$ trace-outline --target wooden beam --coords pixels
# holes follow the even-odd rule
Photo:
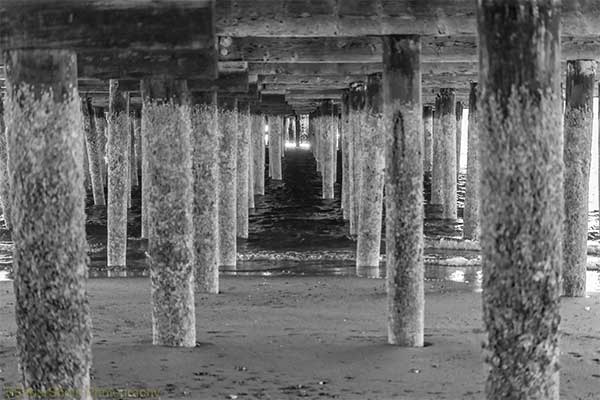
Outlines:
[[[383,65],[381,62],[363,63],[273,63],[252,62],[247,63],[249,74],[264,75],[319,75],[323,76],[332,75],[366,75],[383,71]],[[478,73],[479,66],[474,62],[463,62],[453,63],[449,62],[443,63],[436,62],[432,63],[422,63],[421,68],[424,74],[473,74]]]
[[[353,36],[403,34],[417,34],[430,36],[453,35],[476,35],[476,4],[471,0],[419,0],[375,0],[371,1],[357,0],[325,0],[316,2],[312,0],[219,0],[216,4],[216,21],[218,34],[232,36]],[[562,0],[562,34],[572,36],[592,36],[600,34],[600,5],[597,1],[581,0]]]
[[[234,72],[232,73],[221,73],[219,79],[188,79],[188,89],[191,91],[197,91],[204,92],[214,90],[222,92],[235,93],[244,93],[249,91],[248,76],[248,72]],[[78,82],[80,92],[104,93],[108,94],[108,81],[99,79],[80,79]],[[126,91],[139,91],[139,80],[120,80],[120,86]]]
[[[259,75],[259,83],[270,85],[271,84],[284,84],[331,87],[346,87],[354,82],[367,80],[365,75]],[[422,83],[427,87],[459,87],[468,85],[469,81],[478,81],[478,73],[461,75],[455,74],[438,74],[436,75],[422,74]]]
[[[224,61],[246,61],[253,63],[381,63],[383,55],[383,51],[381,37],[296,37],[292,38],[256,37],[220,37],[219,42],[219,60]],[[423,38],[422,45],[422,62],[427,63],[445,62],[458,63],[477,63],[477,42],[475,36],[457,36],[455,37],[433,37]],[[600,59],[600,42],[596,37],[577,37],[563,36],[562,41],[562,59]]]
[[[87,51],[78,53],[78,78],[119,79],[132,79],[139,80],[146,76],[159,75],[167,75],[183,79],[217,79],[216,49],[199,50],[171,51],[147,51],[126,49],[115,51]]]
[[[35,48],[87,50],[94,49],[149,49],[154,50],[211,49],[214,45],[213,0],[138,0],[134,1],[108,0],[99,1],[91,0],[38,0],[34,1],[4,0],[0,6],[0,45],[1,49]]]

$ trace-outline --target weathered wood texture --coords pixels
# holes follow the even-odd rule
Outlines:
[[[439,158],[433,161],[440,163],[440,168],[435,171],[441,172],[441,192],[442,218],[447,219],[457,219],[457,193],[456,138],[457,121],[456,120],[456,99],[453,89],[441,89],[440,94],[439,110],[440,116],[440,130],[438,131],[440,135],[440,147]]]
[[[112,267],[126,267],[127,231],[127,222],[129,159],[128,146],[130,134],[130,129],[128,93],[120,89],[118,80],[110,80],[110,104],[107,118],[108,126],[107,156],[108,160],[108,194],[107,227],[108,234],[107,245],[107,266]]]
[[[379,263],[382,225],[383,197],[385,156],[385,131],[382,118],[382,99],[381,74],[374,74],[369,76],[366,89],[366,111],[362,117],[361,124],[360,140],[358,150],[360,160],[359,209],[357,235],[357,248],[356,267],[358,276],[375,277],[380,277]]]
[[[478,102],[479,100],[479,89],[477,83],[471,83],[471,93],[469,101],[468,128],[467,174],[465,190],[465,194],[463,218],[463,238],[470,240],[479,240],[480,228],[480,177],[479,138],[480,135]]]
[[[350,86],[349,96],[350,112],[349,121],[351,128],[349,132],[350,148],[350,156],[353,164],[352,173],[352,189],[350,199],[350,207],[352,207],[351,217],[349,225],[350,234],[354,236],[357,235],[358,227],[361,176],[361,165],[362,159],[360,155],[360,137],[362,127],[360,121],[360,115],[364,112],[366,100],[366,87],[363,83]]]
[[[328,0],[317,2],[309,0],[219,0],[216,4],[216,20],[218,35],[241,36],[348,36],[418,34],[430,36],[466,35],[476,35],[476,4],[469,0],[434,0],[424,1],[402,0],[393,1],[383,0],[368,1],[358,0]],[[562,33],[569,36],[593,36],[599,33],[600,19],[600,6],[595,2],[583,0],[563,0]]]
[[[18,205],[12,210],[14,247],[13,256],[17,350],[22,387],[38,392],[53,389],[80,390],[83,399],[89,399],[91,356],[91,322],[85,287],[87,270],[83,174],[83,146],[79,95],[76,89],[76,54],[69,51],[23,50],[6,53],[7,67],[6,129],[8,142],[11,195],[11,204]]]
[[[104,51],[100,50],[94,51],[87,50],[78,53],[78,77],[83,78],[90,78],[107,79],[114,78],[139,80],[146,76],[167,75],[179,78],[196,79],[200,80],[216,79],[218,75],[216,59],[216,50],[212,49],[189,51],[191,50],[173,51],[163,50],[159,51],[127,49],[115,51]]]
[[[593,96],[596,73],[596,62],[588,60],[579,60],[567,62],[566,105],[564,119],[564,150],[563,154],[564,165],[565,224],[563,236],[563,292],[565,296],[574,297],[580,297],[585,296],[586,288],[587,246],[588,232],[588,206],[589,182],[592,142],[593,108]]]
[[[424,275],[423,252],[423,127],[422,120],[420,55],[421,47],[420,38],[415,36],[387,36],[383,38],[384,48],[383,97],[384,106],[385,154],[386,246],[386,282],[388,305],[388,342],[395,345],[417,347],[423,346],[424,334]]]
[[[245,61],[253,63],[381,63],[383,50],[380,38],[363,36],[335,37],[259,37],[256,33],[249,37],[219,38],[219,59],[225,61]],[[450,37],[422,37],[422,63],[477,63],[477,43],[476,36],[452,36]],[[597,59],[600,52],[600,42],[596,41],[597,34],[575,37],[567,35],[562,37],[562,60],[587,58]],[[596,14],[600,24],[600,9]]]
[[[144,102],[142,116],[147,132],[147,172],[150,183],[148,194],[148,219],[149,223],[148,252],[151,285],[153,345],[192,347],[196,346],[194,291],[194,258],[193,195],[191,124],[189,94],[185,81],[162,78],[146,78],[141,81]]]
[[[478,4],[478,22],[482,92],[480,106],[481,202],[481,237],[483,277],[483,308],[487,339],[485,347],[489,369],[486,386],[486,399],[559,399],[558,377],[560,302],[560,274],[562,259],[563,206],[562,115],[559,62],[559,30],[560,12],[557,0],[519,1],[480,0]]]
[[[0,6],[0,46],[4,49],[35,48],[55,49],[70,48],[75,50],[104,49],[164,49],[169,50],[188,49],[211,49],[214,45],[214,30],[212,4],[211,0],[186,0],[166,1],[139,0],[134,2],[81,0],[39,0],[33,1],[5,0]]]

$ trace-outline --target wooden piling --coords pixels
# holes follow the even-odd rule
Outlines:
[[[6,115],[11,195],[11,204],[19,204],[12,211],[14,249],[13,256],[16,326],[16,341],[22,387],[32,391],[63,390],[79,391],[81,399],[90,399],[91,335],[91,322],[86,293],[87,259],[87,247],[85,231],[83,149],[81,118],[81,103],[77,90],[77,64],[75,52],[63,50],[11,50],[5,52],[7,97],[6,102]]]
[[[200,293],[219,293],[218,243],[219,235],[218,192],[219,136],[216,92],[207,93],[207,100],[195,106],[192,113],[192,132],[193,162],[192,167],[194,183],[194,196],[193,209],[196,289]]]
[[[456,144],[456,129],[457,125],[456,116],[456,109],[455,90],[445,88],[440,90],[440,100],[439,104],[441,132],[440,142],[441,158],[437,161],[441,163],[441,190],[442,218],[447,219],[457,219],[457,187]]]
[[[517,1],[479,0],[478,5],[478,20],[481,90],[480,111],[481,201],[481,232],[484,322],[487,332],[486,359],[489,369],[485,391],[488,400],[512,399],[538,399],[557,400],[559,396],[558,376],[560,268],[563,261],[561,239],[564,225],[560,68],[560,2],[555,0]]]
[[[194,253],[192,156],[190,98],[186,81],[162,77],[143,78],[141,85],[143,102],[142,117],[147,136],[147,179],[152,182],[147,195],[149,228],[148,251],[151,284],[153,345],[194,347],[196,343],[194,293]]]
[[[592,140],[593,110],[593,100],[596,71],[596,60],[568,60],[567,64],[566,91],[566,105],[564,117],[564,170],[565,222],[563,236],[563,295],[570,297],[585,297],[586,287],[587,250],[588,228],[588,203]]]
[[[478,84],[474,82],[470,84],[469,107],[468,136],[467,167],[467,177],[465,189],[465,195],[463,219],[463,236],[465,239],[478,241],[480,232],[480,177],[479,138],[480,134],[479,129],[478,90]]]
[[[108,236],[107,243],[107,267],[126,267],[127,233],[127,219],[129,168],[129,150],[128,146],[130,133],[129,108],[129,93],[120,89],[119,80],[110,80],[109,85],[110,94],[109,94],[108,133],[107,151],[108,159],[108,194],[107,227]]]
[[[236,242],[237,232],[236,208],[237,190],[236,180],[237,174],[237,143],[239,132],[237,105],[237,99],[229,100],[218,98],[219,112],[219,176],[218,204],[219,220],[219,264],[222,269],[229,270],[235,270],[237,261],[237,246]]]
[[[373,74],[368,77],[366,92],[367,106],[361,122],[360,143],[359,150],[361,174],[359,194],[359,217],[357,231],[357,254],[356,261],[357,275],[365,277],[380,277],[379,267],[381,240],[383,204],[384,170],[385,164],[385,132],[382,121],[382,105],[381,74]]]
[[[395,345],[417,347],[423,346],[424,330],[424,276],[423,253],[423,111],[421,103],[421,70],[420,65],[421,43],[419,36],[385,36],[383,40],[384,57],[383,88],[386,145],[385,182],[386,204],[386,259],[387,267],[386,282],[388,302],[388,342]]]

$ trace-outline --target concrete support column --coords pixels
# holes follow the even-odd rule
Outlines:
[[[362,163],[360,139],[363,121],[362,121],[365,110],[366,96],[366,87],[362,82],[352,85],[349,93],[350,113],[350,149],[352,164],[351,170],[352,174],[351,178],[352,182],[351,187],[350,201],[352,209],[350,223],[350,234],[354,236],[358,234],[359,209],[360,203],[360,195]]]
[[[88,98],[83,100],[82,108],[83,114],[85,137],[85,148],[88,156],[89,164],[89,172],[92,186],[92,190],[94,201],[94,205],[98,206],[102,206],[106,205],[104,193],[104,187],[102,177],[102,170],[101,163],[103,162],[100,158],[100,153],[98,139],[98,131],[97,131],[91,99]]]
[[[218,190],[219,140],[217,104],[216,92],[207,93],[207,99],[194,107],[192,115],[192,163],[194,195],[193,210],[196,290],[200,292],[215,294],[219,292],[218,244],[219,235]]]
[[[596,66],[596,60],[568,60],[567,64],[566,91],[566,105],[564,119],[564,169],[565,223],[563,237],[563,249],[564,255],[563,272],[563,287],[564,295],[570,297],[585,297],[586,285],[588,223],[588,202],[592,139],[593,107],[593,101]]]
[[[563,187],[562,115],[560,57],[560,26],[561,4],[555,0],[515,1],[480,0],[477,5],[480,67],[482,98],[480,102],[481,210],[481,234],[483,281],[483,318],[488,333],[486,347],[489,371],[485,388],[487,399],[538,399],[555,400],[559,398],[558,367],[560,272],[563,261],[561,239],[564,224]]]
[[[4,105],[4,100],[3,95],[0,95],[0,203],[2,207],[2,211],[6,229],[12,229],[10,193],[10,180],[8,166],[8,158],[7,135],[5,128]]]
[[[373,74],[368,77],[366,90],[367,108],[364,118],[364,129],[360,134],[360,143],[359,152],[361,159],[361,170],[358,231],[356,264],[358,276],[375,277],[380,277],[379,264],[381,240],[383,201],[384,171],[385,163],[385,132],[382,121],[382,86],[380,74]]]
[[[108,160],[108,194],[107,227],[108,236],[107,243],[107,267],[126,267],[127,232],[127,219],[129,168],[129,150],[128,146],[130,134],[129,107],[129,93],[121,90],[117,80],[109,80],[109,89],[108,138],[107,148]]]
[[[317,173],[322,173],[322,145],[321,141],[322,121],[320,114],[314,118],[315,147],[315,151],[316,167]]]
[[[434,122],[433,117],[434,111],[432,105],[425,105],[423,108],[423,149],[424,147],[423,156],[423,165],[424,173],[430,180],[433,167],[433,150],[432,146],[433,142],[433,128]]]
[[[469,102],[468,141],[467,164],[467,177],[465,190],[463,237],[469,240],[479,240],[480,228],[480,186],[479,129],[478,92],[478,84],[473,82],[470,89]]]
[[[350,187],[349,183],[350,169],[350,162],[349,155],[350,151],[349,136],[349,96],[347,90],[343,92],[342,99],[342,120],[341,139],[342,143],[341,147],[342,151],[342,188],[341,205],[343,213],[343,220],[350,220],[351,207],[349,207],[350,195]]]
[[[237,99],[218,98],[219,109],[219,128],[220,132],[219,143],[219,180],[218,201],[219,223],[219,265],[222,269],[235,270],[236,266],[237,246],[236,242],[237,232],[237,222],[236,218],[237,206],[237,143],[239,134]]]
[[[131,115],[128,120],[127,133],[127,151],[128,155],[126,167],[127,179],[127,207],[130,208],[132,207],[132,190],[133,186],[132,171],[133,162],[132,157],[133,146],[132,137],[132,120]]]
[[[12,211],[14,250],[13,255],[17,350],[22,387],[36,391],[55,389],[67,389],[81,392],[81,399],[90,399],[91,323],[86,293],[87,249],[85,230],[83,148],[81,117],[81,103],[77,90],[77,64],[75,52],[63,50],[8,50],[4,55],[7,94],[6,105],[6,117],[11,194],[11,204],[19,205]]]
[[[455,89],[440,89],[440,99],[439,103],[441,132],[440,141],[441,158],[437,161],[441,163],[441,168],[438,170],[441,174],[441,187],[442,191],[441,196],[442,214],[442,218],[447,219],[457,219],[457,194],[456,139],[456,110]]]
[[[190,97],[186,81],[155,77],[142,79],[141,86],[143,103],[142,117],[147,136],[147,167],[148,179],[152,182],[148,194],[148,213],[149,223],[148,254],[151,280],[153,345],[194,347],[196,343],[194,293],[194,264],[193,189]]]
[[[417,347],[424,346],[424,275],[423,252],[423,164],[422,156],[423,142],[423,111],[421,103],[421,41],[419,36],[385,36],[383,40],[383,77],[384,115],[386,122],[386,164],[385,181],[386,203],[386,259],[387,265],[386,282],[388,302],[388,342],[395,345]]]
[[[251,133],[253,150],[254,192],[257,195],[264,195],[265,177],[265,149],[263,115],[252,115],[252,129]]]
[[[281,149],[283,122],[281,117],[275,116],[271,116],[269,119],[270,122],[269,127],[269,158],[272,165],[272,180],[282,180],[282,166],[281,157],[282,159]]]
[[[456,111],[455,109],[456,115],[456,166],[457,182],[458,180],[458,176],[460,172],[460,157],[461,151],[462,129],[463,108],[463,104],[461,101],[457,101],[456,104]]]
[[[249,173],[250,157],[249,149],[250,145],[250,133],[248,129],[250,115],[249,112],[249,107],[247,103],[243,104],[239,103],[238,126],[237,135],[238,133],[237,150],[237,168],[236,172],[237,196],[236,206],[237,210],[236,216],[237,224],[237,237],[248,239],[248,221],[249,211],[248,206],[249,192],[248,177]]]

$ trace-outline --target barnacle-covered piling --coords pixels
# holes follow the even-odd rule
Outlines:
[[[186,81],[163,78],[143,79],[141,85],[143,100],[142,118],[147,140],[147,168],[148,180],[152,182],[148,191],[148,217],[149,225],[148,252],[150,270],[152,302],[153,345],[193,347],[196,343],[194,293],[194,272],[193,219],[192,215],[193,199],[191,124],[189,97]]]
[[[383,206],[384,169],[385,165],[385,130],[383,125],[382,110],[381,75],[377,74],[371,74],[368,80],[366,92],[367,96],[367,110],[359,117],[360,125],[360,144],[359,148],[361,173],[359,196],[359,217],[357,233],[357,252],[356,267],[358,276],[375,277],[380,277],[379,262],[380,256]]]
[[[538,399],[557,400],[559,396],[558,378],[560,302],[560,268],[563,261],[561,239],[564,223],[563,196],[562,107],[560,83],[560,2],[555,0],[517,1],[479,0],[478,5],[478,20],[481,91],[480,110],[481,200],[481,237],[483,280],[483,319],[487,331],[486,360],[489,370],[485,391],[487,399]]]
[[[94,203],[94,205],[100,206],[104,206],[105,204],[104,188],[102,176],[102,169],[100,155],[98,135],[98,131],[96,127],[96,122],[90,97],[83,100],[82,108],[84,121],[84,126],[86,143],[86,147],[89,163],[89,167]]]
[[[214,92],[212,101],[208,104],[195,106],[192,116],[193,176],[194,180],[194,233],[196,288],[199,292],[214,293],[219,293],[218,246],[219,231],[218,220],[218,167],[219,159],[218,155],[219,133],[217,123],[216,94]]]
[[[220,132],[219,139],[219,180],[218,201],[219,223],[219,266],[224,269],[235,269],[237,249],[236,239],[237,235],[236,203],[237,195],[237,154],[238,124],[237,101],[232,104],[222,104],[219,99],[219,128]]]
[[[422,158],[423,144],[423,109],[421,103],[421,74],[420,67],[421,39],[416,36],[386,36],[384,40],[384,70],[383,77],[384,119],[386,159],[385,177],[386,223],[386,281],[388,304],[388,342],[395,345],[417,347],[423,346],[424,334],[424,275],[423,252],[423,162]]]
[[[253,162],[254,182],[254,193],[257,195],[264,195],[265,175],[265,152],[263,115],[252,115],[252,129],[251,133],[252,137],[253,157],[252,158]]]
[[[126,267],[127,227],[127,217],[129,181],[129,145],[130,128],[129,113],[129,93],[120,90],[118,80],[109,80],[109,86],[110,96],[109,100],[107,153],[108,157],[108,194],[107,227],[108,234],[107,243],[107,263],[109,267]]]
[[[467,174],[465,193],[463,220],[463,238],[469,240],[479,240],[480,228],[480,170],[479,147],[479,134],[478,88],[478,84],[473,82],[470,89],[469,102],[468,133]]]
[[[565,223],[563,237],[563,291],[565,296],[574,297],[585,297],[586,283],[587,248],[588,228],[588,202],[592,139],[593,105],[594,86],[596,73],[596,60],[568,60],[567,65],[566,96],[566,106],[564,118],[564,171]]]
[[[6,116],[11,194],[11,203],[19,205],[12,210],[14,250],[13,255],[17,350],[22,387],[36,391],[65,389],[81,393],[78,399],[89,399],[91,355],[91,324],[86,294],[87,248],[85,231],[83,149],[80,100],[77,90],[77,65],[75,52],[61,50],[12,50],[5,53],[7,86]]]
[[[248,112],[248,106],[245,105],[239,109],[238,120],[237,160],[236,179],[237,188],[236,193],[237,199],[236,204],[237,236],[241,238],[248,238],[248,219],[249,211],[248,207],[249,189],[249,183],[248,179],[250,158],[249,148],[250,142],[248,123],[250,116]]]

